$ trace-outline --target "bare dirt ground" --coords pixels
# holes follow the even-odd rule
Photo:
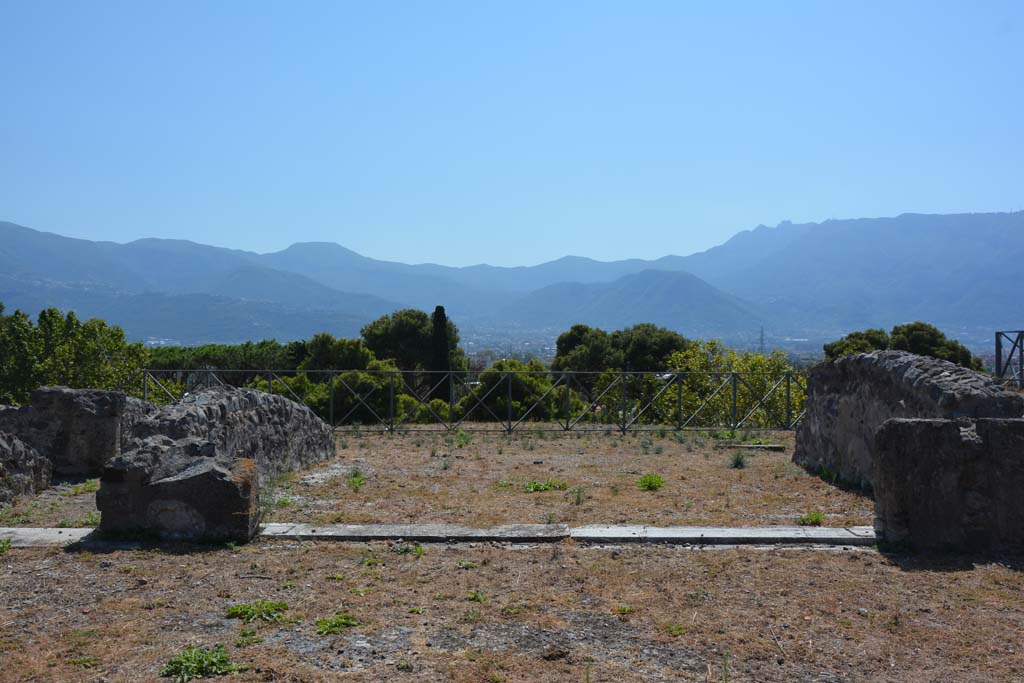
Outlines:
[[[558,522],[571,524],[728,525],[738,526],[791,525],[808,512],[823,512],[825,526],[871,525],[874,505],[869,497],[837,488],[791,464],[793,437],[790,433],[747,434],[748,439],[783,444],[785,453],[742,449],[744,468],[732,467],[737,451],[720,448],[723,442],[695,433],[567,433],[529,431],[508,436],[483,433],[338,434],[336,459],[316,468],[295,474],[277,483],[268,520],[315,523],[398,523],[429,522],[484,526],[501,524]],[[90,526],[98,522],[93,482],[57,485],[0,512],[0,526]],[[641,476],[652,473],[665,479],[658,491],[642,491],[637,484]],[[528,485],[550,483],[564,488],[527,492]],[[351,481],[354,472],[366,480],[361,485]]]
[[[585,547],[566,542],[538,546],[340,544],[260,541],[241,547],[99,551],[13,548],[0,555],[0,682],[77,681],[120,683],[157,680],[163,664],[187,646],[224,645],[232,661],[248,669],[219,680],[244,682],[405,681],[508,682],[759,681],[895,681],[904,682],[1024,681],[1024,576],[1019,562],[916,559],[859,551],[742,548],[697,550],[660,546]],[[263,599],[287,603],[281,622],[245,624],[225,616],[228,607]],[[345,612],[359,623],[335,635],[317,635],[317,620]]]
[[[794,524],[804,513],[823,512],[825,526],[871,525],[874,505],[869,497],[836,488],[792,465],[793,434],[765,433],[758,438],[787,446],[785,452],[721,449],[721,442],[695,434],[544,433],[534,431],[507,436],[479,434],[339,435],[336,460],[281,483],[273,516],[276,520],[317,523],[374,523],[436,522],[481,526],[501,524],[557,522],[573,524],[728,525],[745,526]],[[665,479],[658,491],[642,491],[638,484],[641,476],[652,473]],[[559,488],[529,492],[530,485],[551,482]],[[738,452],[743,455],[745,467],[732,467]],[[366,479],[361,486],[351,483],[353,472]]]
[[[232,661],[246,669],[222,680],[243,682],[400,681],[509,682],[774,681],[1024,681],[1024,559],[932,559],[882,555],[872,550],[693,549],[658,546],[588,547],[565,541],[548,545],[349,544],[262,539],[243,547],[0,549],[0,680],[114,683],[158,680],[163,665],[187,646],[224,645]],[[336,460],[278,483],[272,514],[281,520],[326,522],[446,522],[470,525],[529,522],[764,525],[792,523],[805,512],[824,511],[827,525],[868,524],[871,519],[871,499],[833,487],[791,465],[792,437],[764,436],[787,445],[786,453],[747,452],[743,469],[732,467],[733,451],[718,449],[712,439],[693,435],[520,434],[513,436],[396,434],[392,435],[340,435]],[[3,512],[0,524],[48,526],[95,519],[93,481],[52,488]],[[244,624],[225,615],[230,606],[266,599],[288,604],[280,621]],[[342,612],[358,623],[333,635],[318,635],[317,620]],[[643,491],[636,484],[648,472],[666,480],[658,491]],[[530,482],[562,486],[530,493]]]

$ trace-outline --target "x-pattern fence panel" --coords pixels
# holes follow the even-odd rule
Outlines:
[[[997,379],[1009,384],[1014,384],[1019,388],[1024,389],[1024,331],[997,331],[995,335],[995,375]]]
[[[178,370],[152,369],[143,371],[138,388],[133,392],[148,400],[164,403],[177,401],[190,392],[213,385],[244,386],[284,396],[307,406],[338,430],[374,429],[389,431],[493,431],[511,433],[524,427],[566,431],[719,430],[753,429],[793,430],[802,419],[806,383],[799,373],[764,374],[731,372],[560,372],[486,370],[464,372],[333,370],[307,371],[184,369]]]

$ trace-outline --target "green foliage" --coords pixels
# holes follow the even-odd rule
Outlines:
[[[824,345],[824,351],[827,359],[832,360],[843,356],[886,349],[890,348],[890,337],[883,329],[869,329],[863,331],[853,332],[839,340]]]
[[[367,347],[379,358],[393,360],[402,370],[422,370],[433,369],[435,358],[433,321],[427,313],[416,309],[403,309],[381,317],[363,327],[361,333]],[[464,355],[458,346],[459,338],[457,327],[450,319],[445,318],[448,362],[451,369],[460,370],[466,367]]]
[[[211,650],[190,646],[170,660],[160,671],[160,676],[173,678],[176,683],[186,683],[190,680],[224,675],[241,671],[242,668],[232,663],[223,647],[218,644]]]
[[[10,550],[12,546],[12,543],[10,539],[0,539],[0,555],[4,554]]]
[[[98,477],[74,485],[62,494],[66,496],[75,496],[90,493],[94,493],[99,490],[100,484]]]
[[[95,388],[111,390],[131,389],[132,381],[146,364],[148,353],[141,343],[128,344],[121,327],[107,325],[103,320],[91,319],[83,322],[72,312],[63,314],[54,307],[40,311],[35,324],[21,310],[9,315],[3,315],[4,307],[0,304],[0,384],[0,404],[22,404],[28,401],[32,391],[41,386],[60,385],[76,388]]]
[[[740,450],[734,450],[730,459],[730,467],[737,469],[744,469],[747,465],[747,452]]]
[[[638,481],[638,485],[641,490],[648,491],[656,491],[660,489],[664,486],[665,482],[664,478],[657,474],[653,473],[649,473],[640,477]]]
[[[923,322],[916,322],[894,326],[889,334],[880,329],[871,329],[852,333],[836,341],[824,344],[824,350],[827,360],[833,360],[843,356],[877,350],[891,349],[907,351],[915,354],[943,359],[961,366],[979,370],[983,368],[982,360],[974,355],[958,341],[947,338],[943,332],[934,326]]]
[[[821,526],[824,521],[824,514],[821,512],[812,512],[801,516],[798,520],[798,524],[801,526]]]
[[[358,467],[353,467],[347,480],[347,486],[354,492],[359,492],[362,487],[366,484],[367,479]]]
[[[574,325],[559,337],[556,343],[556,356],[552,364],[552,371],[566,370],[600,372],[616,369],[631,371],[664,371],[669,356],[686,348],[689,342],[681,335],[673,331],[648,323],[644,323],[610,333],[581,324]]]
[[[240,619],[245,623],[251,623],[255,621],[276,622],[280,621],[283,614],[288,608],[287,603],[264,600],[259,600],[254,602],[235,605],[227,609],[226,617]]]
[[[524,488],[526,492],[530,493],[551,491],[552,490],[564,490],[568,489],[568,484],[563,481],[550,479],[543,482],[535,481],[531,481],[526,484]]]
[[[529,419],[547,420],[561,414],[560,400],[562,396],[561,391],[551,391],[552,381],[543,364],[535,360],[525,363],[518,360],[509,359],[499,361],[480,374],[478,381],[471,392],[458,402],[455,408],[457,419],[476,419],[488,421],[507,419],[510,406],[513,419],[522,418],[531,407],[537,404],[529,415]]]
[[[316,627],[318,635],[335,635],[343,632],[347,629],[361,625],[361,622],[355,617],[343,612],[331,617],[318,620],[316,623]]]

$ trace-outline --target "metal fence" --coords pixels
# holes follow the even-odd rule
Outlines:
[[[158,403],[174,402],[202,387],[222,385],[249,387],[290,398],[309,407],[337,430],[428,431],[468,431],[512,433],[525,428],[562,431],[727,430],[793,430],[803,417],[805,382],[799,373],[764,374],[733,372],[553,372],[486,370],[477,372],[327,370],[302,372],[267,370],[227,370],[211,369],[144,370],[133,394]]]
[[[995,336],[995,375],[997,379],[1007,383],[1014,384],[1019,388],[1024,389],[1024,331],[996,331]]]

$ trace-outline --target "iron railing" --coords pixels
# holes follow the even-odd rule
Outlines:
[[[1019,388],[1024,389],[1024,330],[1016,331],[996,331],[995,336],[995,377],[1003,382],[1014,384]],[[1008,351],[1004,346],[1004,342],[1009,344]]]
[[[792,372],[773,374],[730,372],[566,372],[486,370],[475,372],[332,370],[306,371],[190,369],[145,369],[133,394],[158,403],[174,402],[198,388],[220,385],[245,386],[285,396],[309,407],[337,430],[374,429],[388,431],[493,431],[511,433],[523,428],[565,431],[724,430],[793,430],[803,417],[805,385],[802,375]]]

